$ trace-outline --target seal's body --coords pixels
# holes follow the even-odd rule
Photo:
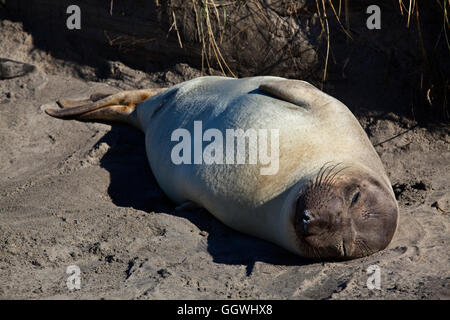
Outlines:
[[[232,228],[273,242],[291,251],[304,256],[328,258],[353,258],[369,254],[382,249],[388,245],[396,228],[398,207],[388,178],[377,154],[359,123],[345,105],[303,81],[264,76],[240,79],[220,77],[204,77],[184,82],[150,97],[135,107],[123,100],[105,103],[94,102],[95,107],[77,106],[47,113],[64,118],[64,110],[81,119],[118,119],[133,124],[144,132],[149,163],[157,181],[165,193],[176,203],[192,202],[205,208],[221,221]],[[172,155],[174,145],[173,132],[183,127],[192,138],[198,135],[193,122],[201,122],[203,131],[214,129],[225,137],[228,129],[255,130],[278,130],[278,170],[272,175],[261,175],[261,169],[268,166],[259,162],[252,164],[206,163],[175,164]],[[105,108],[116,112],[117,116],[105,116]],[[117,105],[126,108],[118,113]]]

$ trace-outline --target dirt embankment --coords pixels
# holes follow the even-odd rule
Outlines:
[[[420,122],[436,121],[449,123],[450,117],[448,103],[450,65],[447,29],[449,25],[444,9],[437,0],[424,5],[416,1],[400,1],[396,3],[389,0],[377,1],[381,11],[380,29],[367,29],[369,0],[354,0],[341,2],[309,0],[297,1],[286,0],[218,1],[192,0],[125,1],[121,0],[94,2],[86,0],[41,0],[30,2],[26,0],[4,0],[0,7],[0,14],[24,22],[25,30],[31,34],[36,47],[66,61],[91,66],[96,72],[81,77],[91,79],[118,77],[117,70],[110,68],[107,61],[120,61],[134,68],[150,73],[163,70],[178,63],[186,63],[206,74],[224,73],[228,75],[247,76],[271,74],[310,81],[343,101],[356,113],[366,114],[371,111],[381,113],[390,111]],[[81,11],[81,29],[70,30],[65,26],[68,18],[67,8],[73,4],[78,5]]]

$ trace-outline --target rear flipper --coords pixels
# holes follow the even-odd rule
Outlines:
[[[57,101],[57,104],[62,108],[71,108],[80,106],[95,102],[104,98],[111,95],[112,94],[106,93],[95,93],[91,95],[89,99],[81,100],[61,99]]]
[[[89,99],[83,100],[76,100],[62,99],[57,102],[61,109],[46,109],[45,112],[49,115],[54,117],[90,121],[115,121],[124,122],[139,128],[139,124],[137,123],[134,111],[137,105],[149,98],[165,90],[164,88],[154,88],[150,89],[134,90],[120,92],[115,94],[106,94],[100,93],[92,95]]]

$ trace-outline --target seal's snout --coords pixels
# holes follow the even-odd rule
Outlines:
[[[342,216],[343,208],[343,201],[339,197],[329,196],[326,202],[317,203],[312,207],[299,212],[299,220],[298,222],[301,226],[302,235],[306,238],[311,236],[323,234],[326,232],[332,232],[335,225]]]
[[[300,194],[297,203],[294,225],[299,240],[300,248],[305,255],[316,258],[349,259],[365,256],[381,250],[387,247],[393,237],[397,224],[398,209],[395,199],[384,184],[365,172],[352,172],[332,180],[321,179],[312,184]]]

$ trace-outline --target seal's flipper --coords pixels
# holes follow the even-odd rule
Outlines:
[[[72,108],[82,106],[105,98],[111,95],[110,93],[95,93],[91,95],[89,99],[82,100],[62,99],[58,100],[57,103],[61,108]]]
[[[163,88],[153,88],[148,89],[125,91],[114,94],[93,94],[89,100],[81,100],[77,101],[65,99],[58,100],[58,104],[63,108],[59,109],[46,109],[45,112],[51,116],[61,118],[72,118],[80,120],[100,120],[125,122],[134,126],[138,126],[132,112],[138,104],[166,89]]]
[[[282,80],[280,81],[275,81],[262,84],[259,86],[259,90],[272,96],[304,108],[309,109],[316,105],[321,105],[329,101],[330,97],[312,85],[307,82],[299,80]]]
[[[114,105],[113,106],[109,106],[102,108],[89,112],[84,113],[78,116],[77,119],[80,120],[92,121],[96,120],[105,121],[117,121],[121,122],[130,123],[130,117],[131,113],[135,110],[135,106]]]
[[[90,100],[93,102],[100,100],[109,96],[113,94],[111,93],[104,93],[99,92],[95,93],[90,96]]]
[[[62,99],[61,99],[57,101],[57,104],[62,108],[72,108],[88,104],[92,102],[90,99],[80,100]]]

